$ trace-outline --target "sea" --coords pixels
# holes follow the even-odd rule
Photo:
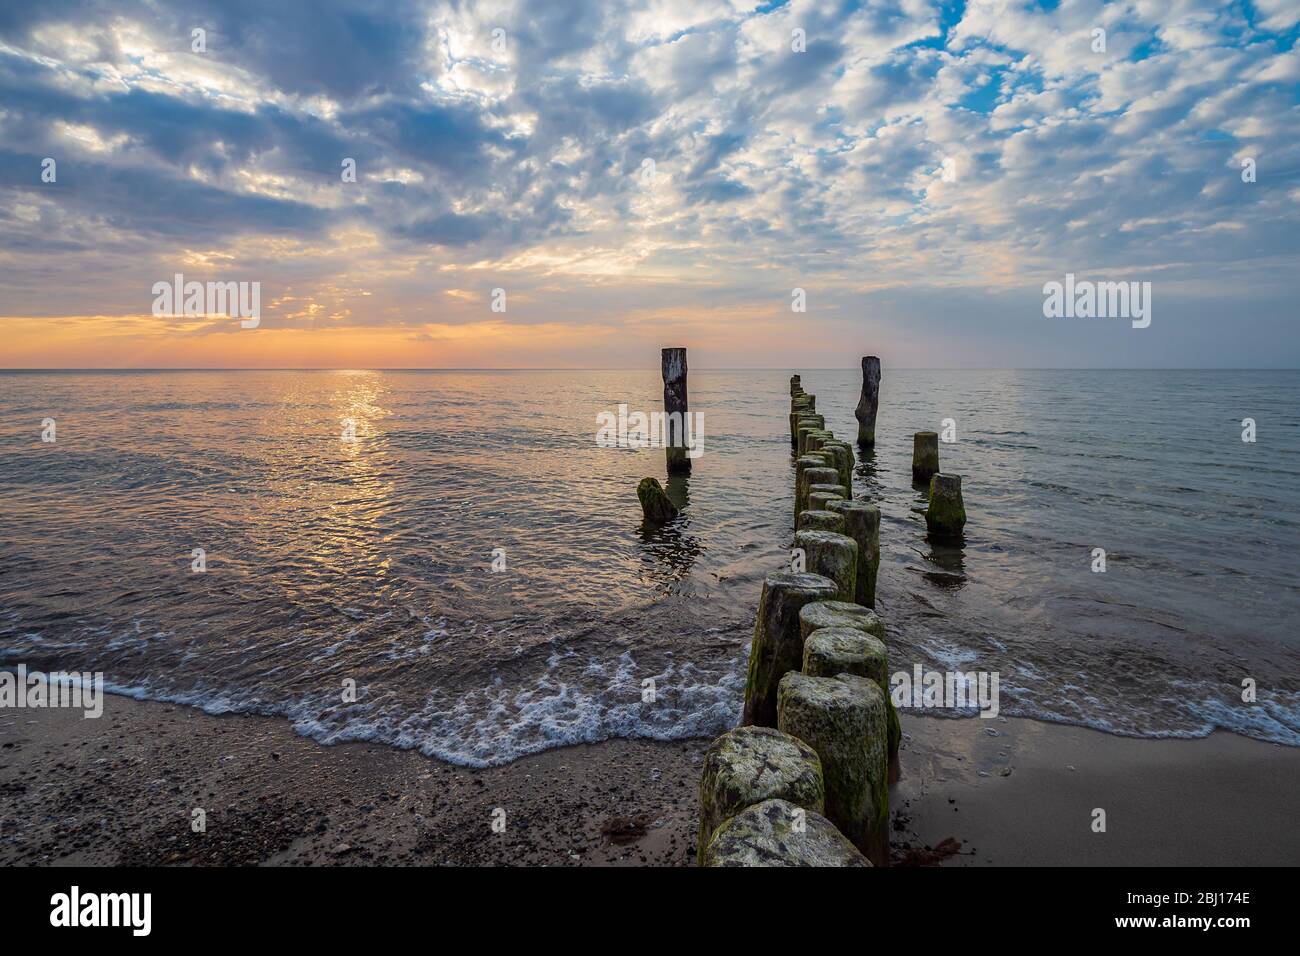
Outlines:
[[[764,576],[791,561],[793,465],[788,422],[790,373],[797,371],[836,435],[854,440],[860,369],[689,370],[689,402],[704,428],[690,477],[667,479],[663,448],[612,447],[596,438],[601,414],[663,409],[659,367],[642,370],[0,371],[0,668],[101,672],[112,693],[229,713],[275,714],[320,743],[371,740],[468,766],[499,765],[545,749],[615,738],[673,739],[714,736],[739,721],[754,616]],[[1218,729],[1300,747],[1300,371],[911,370],[884,368],[875,449],[859,449],[853,493],[882,510],[877,609],[886,626],[891,669],[998,673],[1001,712],[1139,737],[1200,737]],[[924,531],[925,489],[911,482],[912,434],[942,431],[941,470],[961,475],[968,521],[962,545],[931,545]],[[646,475],[660,479],[682,511],[664,527],[644,523],[635,488]]]

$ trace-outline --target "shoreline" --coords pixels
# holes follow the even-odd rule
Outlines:
[[[703,738],[667,741],[617,739],[544,751],[495,768],[470,769],[370,741],[324,746],[295,732],[286,718],[212,714],[184,705],[108,695],[103,718],[85,721],[77,710],[0,710],[0,865],[693,865]],[[1300,781],[1300,750],[1219,731],[1200,739],[1131,738],[1024,718],[940,718],[903,713],[902,778],[891,789],[891,865],[1287,865],[1300,857],[1300,832],[1268,823],[1285,819]],[[1107,813],[1107,833],[1092,832],[1092,810],[1099,807]],[[191,831],[194,808],[206,811],[206,833]],[[505,810],[505,832],[492,832],[493,812]]]

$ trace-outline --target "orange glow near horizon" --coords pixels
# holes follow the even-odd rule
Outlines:
[[[682,342],[707,355],[726,356],[730,364],[761,363],[784,352],[789,325],[769,307],[740,306],[694,314],[657,307],[627,310],[618,324],[565,322],[517,323],[501,318],[455,323],[428,322],[408,325],[241,329],[232,318],[230,329],[215,329],[207,318],[161,320],[152,316],[0,317],[0,367],[17,369],[116,368],[530,368],[640,367],[666,343]]]

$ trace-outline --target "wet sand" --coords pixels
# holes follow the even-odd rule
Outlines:
[[[1300,750],[1220,731],[1200,739],[1144,739],[1121,737],[1082,728],[1014,718],[953,720],[903,717],[903,729],[911,738],[901,755],[904,777],[890,794],[896,829],[902,821],[913,842],[934,846],[947,837],[959,838],[963,847],[945,865],[1099,865],[1112,866],[1295,865],[1300,858],[1300,829],[1291,824],[1300,784]],[[1093,832],[1093,810],[1105,810],[1105,833]]]
[[[613,741],[546,752],[497,768],[469,770],[382,745],[359,743],[325,747],[294,733],[285,719],[233,715],[211,716],[192,708],[109,696],[102,719],[88,721],[72,710],[0,710],[0,865],[374,865],[688,865],[693,863],[700,759],[708,741]],[[1200,740],[1137,740],[1026,720],[939,719],[904,715],[903,779],[892,789],[894,863],[904,865],[1133,864],[1293,864],[1300,856],[1300,831],[1287,825],[1300,783],[1300,751],[1222,733]],[[1092,810],[1106,809],[1107,833],[1092,832]],[[206,833],[192,832],[194,809],[206,812]],[[496,810],[504,810],[504,832],[492,831]]]

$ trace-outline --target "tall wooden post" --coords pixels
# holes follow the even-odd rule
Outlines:
[[[855,416],[859,422],[858,433],[858,440],[861,445],[869,447],[875,445],[875,432],[879,401],[879,386],[881,375],[881,360],[875,356],[865,356],[861,361],[863,380],[861,396],[855,411]]]
[[[668,472],[689,474],[691,470],[691,459],[687,456],[683,429],[688,411],[686,347],[661,349],[662,374],[664,385],[664,403],[668,441],[666,449],[667,467]]]

